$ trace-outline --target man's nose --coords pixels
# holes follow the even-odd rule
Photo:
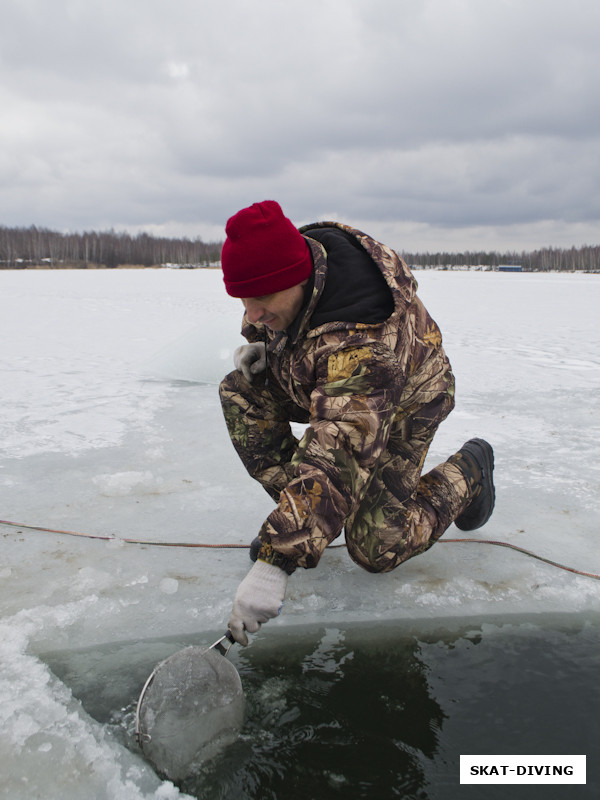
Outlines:
[[[250,300],[246,300],[245,307],[247,317],[250,322],[254,324],[259,321],[262,317],[264,313],[264,309],[261,304],[251,299]]]

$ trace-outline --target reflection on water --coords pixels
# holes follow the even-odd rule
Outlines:
[[[201,774],[183,783],[183,789],[200,797],[280,797],[299,798],[354,797],[361,791],[373,797],[427,796],[420,791],[425,783],[422,761],[433,756],[443,716],[440,706],[429,695],[425,671],[418,657],[419,643],[409,638],[390,644],[381,636],[369,645],[361,643],[361,636],[350,636],[337,629],[325,629],[317,642],[287,634],[275,652],[257,646],[240,658],[240,671],[247,698],[247,719],[242,738],[230,750],[226,760],[206,766]]]
[[[510,622],[483,620],[334,626],[325,628],[265,629],[247,649],[233,648],[229,656],[240,672],[246,698],[246,720],[239,740],[180,784],[182,790],[201,799],[306,800],[336,798],[452,800],[457,797],[480,798],[482,787],[459,786],[459,754],[588,754],[588,786],[566,787],[510,786],[510,798],[531,800],[600,797],[594,755],[600,743],[597,679],[599,619],[570,616],[561,619],[511,618]],[[190,638],[156,642],[121,643],[83,651],[47,654],[46,660],[95,718],[107,725],[127,747],[136,748],[132,735],[133,711],[140,687],[156,662],[191,642]],[[485,787],[485,798],[506,798],[507,786]]]

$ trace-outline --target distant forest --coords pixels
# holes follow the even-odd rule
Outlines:
[[[200,239],[158,237],[143,233],[133,235],[112,230],[104,232],[62,233],[39,227],[15,228],[0,226],[0,268],[60,267],[100,267],[113,268],[121,266],[137,266],[150,267],[171,264],[182,266],[204,266],[219,261],[222,242],[205,243]]]
[[[62,233],[35,226],[25,228],[0,226],[0,269],[20,269],[36,267],[71,268],[135,266],[152,267],[166,265],[198,267],[219,263],[222,242],[205,243],[200,239],[156,237],[145,233],[134,235],[112,231],[102,232]],[[518,265],[525,271],[575,271],[600,272],[600,246],[585,246],[578,248],[563,249],[550,247],[528,252],[483,252],[479,251],[423,253],[399,252],[409,265],[422,268],[443,269],[478,268],[495,269],[504,265]]]
[[[401,257],[410,265],[415,267],[441,269],[477,268],[496,269],[501,266],[513,265],[521,267],[523,271],[571,271],[600,272],[600,246],[585,246],[578,248],[573,247],[566,249],[548,247],[529,252],[525,251],[487,252],[478,251],[425,253],[400,252]]]

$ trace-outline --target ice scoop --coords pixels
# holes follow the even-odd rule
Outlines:
[[[215,755],[223,748],[236,740],[244,719],[244,697],[240,677],[235,667],[226,657],[234,639],[228,632],[209,647],[189,646],[177,652],[157,665],[147,680],[138,699],[135,722],[135,735],[141,751],[160,774],[175,782],[191,774],[201,764]]]

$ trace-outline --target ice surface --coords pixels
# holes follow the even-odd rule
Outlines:
[[[249,564],[246,550],[209,550],[124,544],[122,538],[185,543],[248,543],[273,505],[266,494],[246,476],[228,440],[215,387],[239,340],[240,304],[224,294],[220,273],[210,270],[65,271],[0,271],[0,383],[2,387],[0,482],[0,519],[117,538],[105,541],[0,526],[0,764],[5,794],[12,798],[166,798],[181,796],[169,782],[161,782],[141,758],[112,739],[103,725],[92,719],[37,655],[46,651],[224,629],[235,590]],[[440,326],[457,378],[457,408],[438,432],[427,463],[432,467],[474,434],[491,440],[496,452],[497,507],[492,520],[474,537],[507,541],[579,569],[600,573],[600,552],[596,544],[600,517],[600,337],[597,320],[600,297],[599,276],[419,272],[420,294]],[[326,552],[318,569],[293,575],[282,615],[263,629],[354,621],[599,611],[600,584],[493,546],[441,543],[387,576],[371,576],[353,565],[342,548]],[[444,538],[464,536],[452,527]]]

